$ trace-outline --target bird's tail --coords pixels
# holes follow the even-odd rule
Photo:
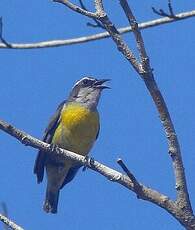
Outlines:
[[[53,213],[53,214],[57,213],[57,209],[59,196],[59,190],[55,191],[52,191],[48,188],[47,187],[45,202],[43,208],[44,211],[48,213]]]

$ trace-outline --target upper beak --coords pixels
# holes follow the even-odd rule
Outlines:
[[[107,89],[111,88],[103,84],[106,82],[110,81],[110,79],[101,79],[97,80],[94,84],[95,88],[104,89],[109,88]]]

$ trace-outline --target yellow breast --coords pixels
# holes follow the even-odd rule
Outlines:
[[[94,142],[96,138],[97,134],[99,130],[99,115],[97,111],[93,112],[88,109],[87,108],[76,103],[71,103],[65,107],[62,111],[61,116],[61,121],[58,127],[55,132],[52,142],[57,144],[61,147],[80,154],[85,155],[88,153]]]

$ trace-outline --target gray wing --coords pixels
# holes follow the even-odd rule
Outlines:
[[[56,112],[55,113],[51,118],[49,124],[44,133],[43,139],[41,139],[45,142],[50,144],[51,142],[56,129],[57,128],[59,124],[61,111],[66,101],[63,101],[58,107]],[[45,162],[47,158],[47,154],[44,152],[40,150],[38,153],[35,163],[34,168],[34,174],[38,175],[37,176],[37,181],[38,183],[42,182],[44,174],[44,170]]]

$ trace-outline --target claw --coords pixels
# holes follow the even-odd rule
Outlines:
[[[56,144],[52,143],[51,142],[50,147],[51,152],[55,152],[58,147]]]

